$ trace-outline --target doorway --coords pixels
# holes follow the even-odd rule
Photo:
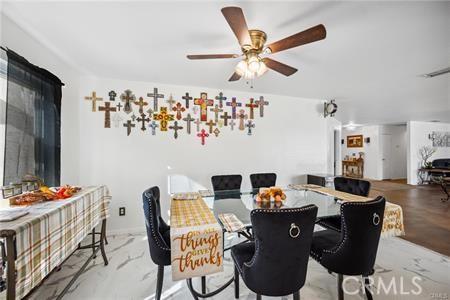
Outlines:
[[[388,179],[392,179],[392,135],[390,134],[381,134],[381,140],[380,138],[381,148],[381,161],[382,165],[381,170],[382,171],[381,178],[383,180]]]

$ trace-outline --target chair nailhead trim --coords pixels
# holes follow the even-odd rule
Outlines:
[[[169,251],[172,249],[163,246],[160,242],[156,235],[155,231],[154,230],[153,226],[150,226],[152,234],[157,245],[163,250]],[[149,212],[150,224],[153,224],[152,214],[151,209],[152,209],[152,205],[150,203],[149,197],[146,195],[149,206]],[[151,195],[152,197],[154,196],[152,195]]]

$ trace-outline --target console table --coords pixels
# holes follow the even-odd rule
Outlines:
[[[357,159],[353,160],[343,160],[342,163],[342,172],[343,176],[350,177],[359,178],[363,178],[364,174],[364,161],[361,157]],[[353,168],[356,168],[356,172],[353,171]]]

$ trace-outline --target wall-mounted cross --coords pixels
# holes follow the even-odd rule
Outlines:
[[[122,124],[124,125],[123,126],[127,128],[127,136],[129,136],[131,132],[131,128],[135,127],[135,123],[134,125],[131,120],[127,120],[127,122]]]
[[[218,96],[215,97],[215,99],[219,101],[219,107],[222,108],[223,108],[223,100],[224,102],[227,98],[228,97],[224,97],[222,92],[220,92]]]
[[[164,94],[159,94],[158,92],[158,88],[154,88],[154,89],[153,93],[147,93],[147,97],[153,98],[154,104],[154,112],[157,112],[158,110],[158,99],[160,98],[164,98]]]
[[[235,119],[231,119],[231,121],[229,123],[230,127],[233,132],[234,128],[234,127],[236,124],[234,120]]]
[[[161,107],[160,112],[159,114],[155,113],[154,116],[154,120],[159,121],[160,123],[160,130],[163,131],[167,131],[167,126],[169,121],[173,121],[174,119],[174,115],[172,114],[168,114],[167,111],[167,107]]]
[[[264,101],[264,97],[262,96],[260,96],[259,100],[255,102],[258,105],[260,113],[260,117],[263,117],[264,115],[264,106],[266,106],[270,103],[268,101]]]
[[[222,116],[220,118],[224,120],[224,126],[228,126],[228,119],[231,119],[231,116],[228,115],[228,112],[224,112]]]
[[[176,100],[174,100],[172,94],[170,94],[169,99],[166,100],[166,101],[169,105],[169,107],[171,107],[175,104],[173,103],[176,103]]]
[[[200,120],[206,122],[207,120],[207,108],[208,106],[212,106],[214,104],[214,100],[210,99],[207,99],[207,93],[202,92],[200,98],[198,98],[194,99],[194,104],[200,106],[200,112],[201,110],[200,116],[201,114]]]
[[[246,134],[251,135],[252,135],[252,128],[255,128],[255,125],[252,120],[248,120],[245,126],[246,127],[248,128],[248,133]]]
[[[231,106],[232,108],[232,119],[236,119],[236,107],[240,107],[243,105],[240,103],[236,102],[236,98],[234,97],[233,97],[231,102],[226,102],[227,107],[228,106]]]
[[[216,104],[213,109],[212,107],[210,110],[210,111],[215,113],[215,117],[214,119],[216,123],[218,122],[219,118],[219,113],[224,111],[222,110],[224,109],[220,109],[219,107],[220,106]]]
[[[121,121],[123,121],[123,118],[121,117],[119,113],[115,113],[113,117],[112,118],[112,122],[113,122],[115,127],[118,128],[120,125]]]
[[[210,134],[206,133],[205,129],[202,129],[200,133],[197,134],[197,136],[201,138],[201,144],[204,145],[205,145],[205,138],[210,136],[208,135]]]
[[[121,108],[124,106],[119,102],[116,106],[118,109],[118,111],[121,111]]]
[[[193,98],[190,96],[188,92],[187,92],[184,94],[186,95],[181,98],[185,100],[185,107],[188,109],[190,106],[190,102]]]
[[[149,126],[152,130],[152,135],[156,135],[156,128],[160,126],[154,121],[152,121],[149,125]]]
[[[215,130],[213,132],[216,137],[218,137],[220,132],[219,128],[215,128]]]
[[[178,121],[175,121],[173,126],[169,126],[169,130],[170,129],[174,130],[174,138],[177,139],[178,137],[178,130],[184,129],[183,128],[182,126],[178,126]]]
[[[252,98],[250,98],[248,104],[246,104],[244,105],[250,109],[249,119],[254,119],[254,108],[257,108],[258,106],[258,105],[254,103],[254,99]]]
[[[184,112],[186,110],[179,101],[175,106],[172,107],[172,109],[175,113],[176,111],[176,119],[179,120],[182,118],[182,112]]]
[[[242,108],[239,112],[238,116],[239,120],[239,130],[244,130],[245,128],[244,123],[244,119],[245,121],[248,117],[248,116]]]
[[[140,117],[137,118],[138,123],[139,122],[141,122],[142,126],[141,124],[141,130],[144,131],[146,130],[146,123],[150,122],[150,118],[146,117],[146,116],[143,112]]]
[[[143,97],[141,97],[140,96],[139,101],[134,101],[134,104],[138,106],[139,106],[139,112],[140,114],[144,114],[144,106],[148,105],[148,103],[144,101]]]
[[[201,123],[200,119],[197,118],[195,122],[193,123],[196,124],[196,131],[199,132],[200,131],[200,127]]]
[[[136,117],[137,118],[133,112],[133,115],[130,117],[133,122],[136,121]]]
[[[91,101],[92,103],[92,112],[96,112],[96,106],[97,108],[96,103],[98,101],[103,101],[103,98],[99,97],[98,98],[95,91],[93,91],[92,94],[92,96],[87,96],[86,95],[85,100]]]
[[[211,120],[209,122],[205,123],[208,127],[209,125],[209,133],[212,134],[213,132],[213,127],[217,124]]]
[[[111,126],[110,112],[116,112],[116,108],[110,106],[110,102],[106,102],[105,101],[104,106],[100,106],[98,107],[99,111],[103,111],[105,112],[104,119],[104,128],[110,128]]]
[[[191,122],[192,122],[196,119],[191,117],[190,113],[188,113],[186,117],[182,119],[187,123],[186,125],[186,129],[188,134],[191,134]]]
[[[117,95],[115,91],[113,90],[112,90],[108,93],[110,101],[115,101],[115,99]]]
[[[121,97],[122,102],[126,103],[124,105],[123,111],[128,114],[132,112],[131,103],[135,101],[136,99],[135,95],[133,94],[131,90],[127,89],[129,90],[125,90],[123,94],[122,92],[120,99]]]

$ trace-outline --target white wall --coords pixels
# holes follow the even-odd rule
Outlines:
[[[249,174],[256,172],[276,172],[278,176],[277,184],[284,185],[302,180],[301,175],[313,172],[327,172],[327,145],[326,122],[320,110],[322,101],[271,95],[263,95],[270,104],[265,110],[265,117],[260,119],[256,112],[254,135],[249,137],[246,132],[230,131],[223,126],[220,137],[208,137],[205,147],[201,145],[194,128],[190,136],[183,131],[175,141],[172,131],[165,133],[158,131],[156,136],[152,136],[149,130],[143,133],[137,125],[128,137],[124,127],[107,129],[103,127],[104,117],[102,112],[93,113],[89,102],[81,99],[95,90],[100,97],[107,98],[107,92],[113,89],[119,94],[126,89],[131,89],[137,97],[144,96],[155,87],[166,96],[171,92],[176,100],[187,92],[198,97],[201,91],[207,92],[209,97],[217,96],[218,90],[205,88],[176,86],[119,80],[84,78],[81,83],[80,108],[80,138],[81,149],[79,161],[81,173],[80,180],[82,184],[107,184],[113,197],[112,206],[112,218],[108,225],[111,230],[143,229],[142,193],[145,189],[157,184],[162,190],[162,204],[164,213],[169,209],[168,186],[168,176],[175,175],[185,176],[186,188],[211,188],[210,177],[215,174],[230,174],[239,173],[243,175],[243,188],[250,188]],[[226,97],[235,96],[242,102],[250,97],[259,98],[260,94],[253,94],[250,88],[248,93],[223,90]],[[118,209],[121,205],[127,207],[127,216],[118,217]],[[145,97],[149,104],[154,103]]]
[[[2,46],[9,48],[14,51],[23,56],[32,63],[48,70],[56,75],[66,84],[63,88],[62,95],[61,135],[61,183],[78,184],[79,178],[79,163],[77,159],[79,151],[79,102],[79,84],[80,74],[71,65],[59,58],[56,54],[19,26],[7,16],[2,14],[1,19],[1,28]]]
[[[430,134],[434,131],[439,131],[450,132],[450,124],[448,123],[422,122],[416,121],[411,121],[407,123],[407,139],[408,149],[407,162],[408,184],[418,184],[417,171],[421,164],[421,159],[418,152],[421,147],[426,146],[432,146],[432,141],[428,138],[428,134]],[[450,158],[450,147],[438,147],[436,153],[431,157],[430,161],[440,158]]]

